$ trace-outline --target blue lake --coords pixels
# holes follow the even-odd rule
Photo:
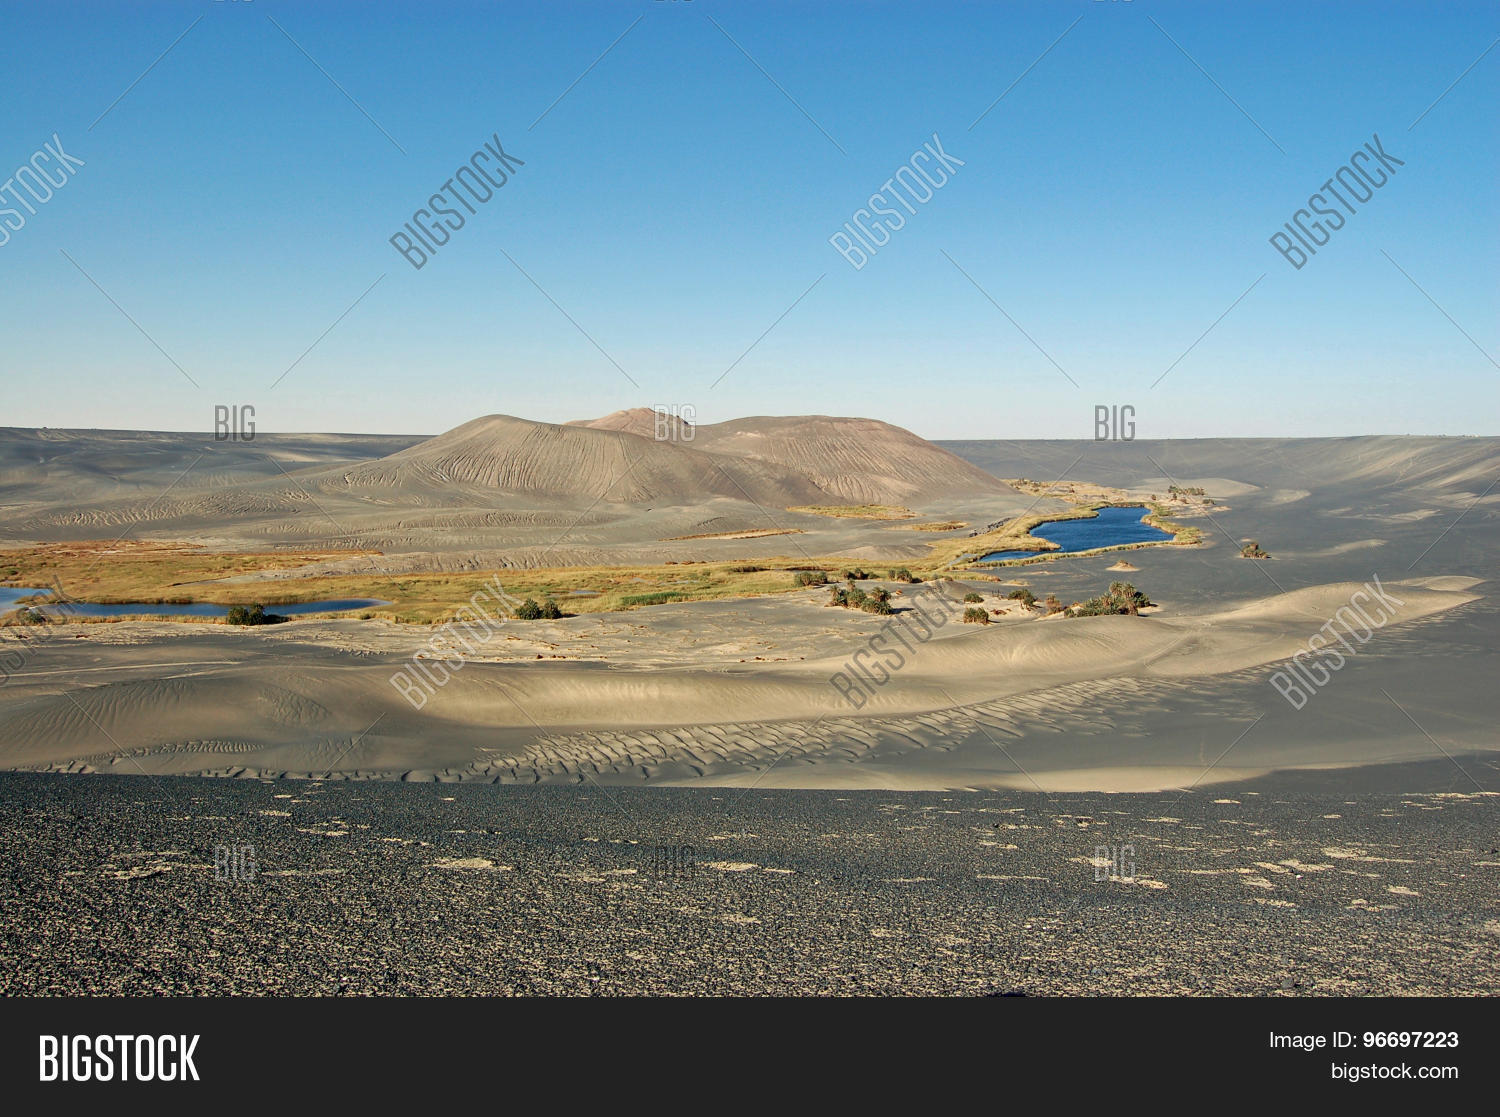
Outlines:
[[[1034,557],[1041,554],[1064,554],[1131,543],[1165,541],[1173,539],[1172,534],[1142,522],[1149,510],[1143,506],[1101,508],[1095,517],[1043,522],[1031,531],[1031,535],[1060,544],[1057,551],[1014,550],[993,552],[982,556],[979,562]]]
[[[49,593],[49,590],[36,588],[14,587],[0,586],[0,614],[15,607],[15,603],[22,598],[38,594]]]
[[[43,612],[85,617],[170,616],[225,617],[229,607],[207,603],[179,604],[126,603],[106,604],[74,602],[63,606],[41,606]],[[331,599],[320,601],[285,604],[264,603],[267,613],[290,616],[359,610],[386,605],[391,602],[374,599]],[[51,591],[45,589],[0,587],[0,613],[13,608],[18,599]]]

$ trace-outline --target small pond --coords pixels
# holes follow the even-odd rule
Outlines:
[[[139,616],[180,616],[225,617],[229,611],[227,606],[204,603],[181,604],[127,603],[107,604],[72,602],[65,605],[40,605],[42,613],[96,618]],[[266,612],[286,616],[361,610],[391,604],[377,599],[347,598],[284,604],[264,603]],[[0,613],[14,608],[20,598],[52,592],[47,589],[0,587]]]

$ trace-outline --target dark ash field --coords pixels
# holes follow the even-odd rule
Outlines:
[[[1500,779],[1493,755],[1341,772],[1298,772],[1183,792],[1114,795],[451,785],[9,773],[0,776],[0,993],[13,994],[680,994],[1239,995],[1490,994],[1500,983],[1500,834],[1493,805]]]

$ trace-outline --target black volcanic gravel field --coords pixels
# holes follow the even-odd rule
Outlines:
[[[1391,768],[1294,774],[1182,793],[1114,795],[496,786],[0,774],[0,992],[8,994],[1001,994],[1490,994],[1500,987],[1500,775],[1489,758]]]

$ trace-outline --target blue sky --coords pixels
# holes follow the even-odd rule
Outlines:
[[[203,1],[8,7],[6,109],[0,117],[0,169],[6,179],[54,137],[84,165],[2,245],[3,424],[207,431],[215,404],[253,404],[261,430],[435,433],[487,412],[558,421],[639,405],[690,406],[704,423],[750,414],[857,414],[886,419],[933,438],[1091,437],[1095,404],[1133,404],[1140,437],[1500,433],[1500,320],[1496,314],[1498,48],[1494,4],[1058,2],[1014,4],[844,3],[312,4]],[[1266,242],[1373,133],[1406,164],[1298,271]],[[493,135],[525,165],[418,271],[390,245],[390,237]],[[857,271],[828,240],[933,135],[964,165]]]

